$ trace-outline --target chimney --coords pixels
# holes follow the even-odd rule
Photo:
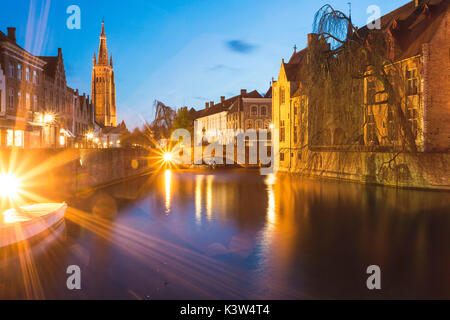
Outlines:
[[[205,109],[208,109],[209,107],[209,102],[206,102],[205,105]]]
[[[220,99],[221,99],[221,103],[223,103],[225,100],[225,96],[221,96]]]
[[[211,101],[210,103],[210,107],[213,107],[214,105],[214,101]]]
[[[245,89],[241,89],[241,95],[246,95],[247,94],[247,90]]]
[[[309,49],[313,43],[314,42],[318,41],[319,37],[319,35],[315,33],[310,33],[309,35],[308,33],[307,40],[307,45]]]
[[[16,28],[14,27],[8,27],[7,29],[8,37],[9,39],[15,43],[16,43]]]
[[[58,48],[58,56],[62,56],[62,48]]]

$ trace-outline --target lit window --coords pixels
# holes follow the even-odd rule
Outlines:
[[[23,140],[24,132],[20,130],[16,130],[14,136],[14,143],[16,147],[23,147]]]
[[[284,153],[280,153],[280,161],[284,161],[285,159],[285,154]]]
[[[14,131],[12,130],[7,130],[6,142],[8,147],[12,147],[14,143]]]
[[[23,147],[23,144],[24,132],[20,130],[14,130],[10,129],[5,132],[7,132],[6,139],[6,143],[8,147],[14,147],[12,146],[19,147]]]
[[[26,81],[30,81],[30,69],[28,68],[26,68]]]
[[[22,68],[20,64],[18,64],[17,67],[17,79],[20,80],[22,79]]]

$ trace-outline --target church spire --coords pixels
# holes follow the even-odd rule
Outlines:
[[[93,63],[94,67],[97,63],[96,54],[94,50]]]
[[[102,29],[100,37],[100,42],[98,58],[98,64],[101,65],[108,65],[108,56],[106,40],[106,35],[105,31],[104,22],[102,22]]]
[[[101,35],[102,37],[106,37],[104,25],[104,21],[102,21],[102,30]]]

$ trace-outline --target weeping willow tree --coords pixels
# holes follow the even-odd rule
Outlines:
[[[329,5],[325,5],[316,14],[314,18],[313,31],[316,36],[309,44],[307,70],[306,74],[307,79],[304,84],[310,107],[310,122],[313,127],[310,144],[325,144],[330,143],[330,127],[338,125],[344,129],[345,133],[339,144],[352,145],[364,143],[364,127],[371,121],[370,108],[386,106],[389,111],[390,122],[394,127],[396,133],[395,138],[397,146],[403,151],[417,152],[415,135],[402,107],[405,102],[405,94],[406,80],[401,67],[393,61],[393,37],[389,29],[370,29],[366,27],[359,29],[352,24],[351,18]],[[364,99],[364,78],[377,84],[372,97]],[[383,132],[377,123],[371,123],[377,133]]]
[[[166,106],[162,101],[155,100],[154,103],[155,112],[155,116],[154,120],[151,124],[150,127],[153,132],[155,139],[168,138],[170,135],[170,131],[171,131],[176,114],[176,111],[171,108],[172,107]]]

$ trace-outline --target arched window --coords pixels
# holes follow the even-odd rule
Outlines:
[[[251,120],[247,120],[246,123],[246,129],[248,130],[253,129],[253,121]]]
[[[251,115],[253,116],[257,116],[258,114],[258,107],[256,106],[252,106],[251,109]]]
[[[267,110],[266,106],[262,106],[261,109],[261,114],[260,112],[261,116],[266,116],[267,114]]]

